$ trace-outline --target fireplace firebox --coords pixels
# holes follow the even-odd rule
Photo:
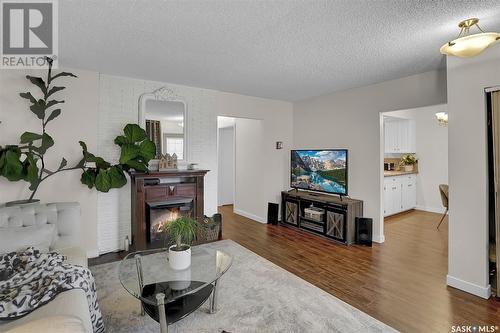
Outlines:
[[[161,201],[147,202],[147,215],[146,220],[147,236],[147,241],[151,247],[160,247],[165,246],[165,240],[164,227],[170,222],[182,216],[193,217],[193,198],[187,197],[176,197],[167,200]]]

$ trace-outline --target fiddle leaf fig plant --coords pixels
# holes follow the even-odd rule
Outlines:
[[[85,142],[80,141],[83,157],[79,162],[72,166],[68,166],[68,161],[63,157],[56,168],[49,168],[47,164],[46,152],[55,144],[54,140],[47,130],[50,123],[62,114],[61,108],[57,107],[65,101],[56,99],[52,96],[67,87],[54,85],[55,81],[63,77],[78,78],[73,73],[63,72],[53,75],[52,70],[53,59],[46,57],[48,65],[48,70],[46,79],[29,75],[25,77],[40,90],[37,95],[30,92],[20,93],[20,97],[29,100],[31,112],[40,120],[41,130],[37,132],[27,131],[21,134],[18,145],[12,145],[0,146],[0,175],[11,181],[18,181],[23,180],[29,183],[31,192],[28,202],[33,199],[41,183],[59,172],[82,169],[81,183],[102,192],[107,192],[113,188],[120,188],[128,182],[125,173],[134,170],[144,172],[148,172],[148,164],[155,154],[155,144],[147,138],[146,132],[136,124],[129,124],[124,127],[124,135],[119,136],[114,140],[121,150],[120,160],[118,164],[113,165],[102,158],[90,153]]]

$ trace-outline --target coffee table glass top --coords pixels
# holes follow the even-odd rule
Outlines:
[[[170,302],[198,291],[210,284],[217,281],[230,267],[232,263],[232,257],[228,254],[222,251],[198,246],[191,247],[192,254],[191,261],[191,265],[188,269],[179,271],[171,268],[168,262],[168,249],[158,249],[139,251],[128,254],[121,262],[119,266],[119,279],[123,287],[132,295],[142,301],[155,306],[157,302],[155,298],[151,296],[144,296],[143,287],[146,286],[158,289],[152,294],[159,293],[164,293],[166,296],[165,302]],[[151,291],[147,294],[151,295]],[[139,264],[137,257],[139,257]]]

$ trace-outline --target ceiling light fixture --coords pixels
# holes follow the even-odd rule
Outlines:
[[[450,55],[461,57],[472,57],[477,55],[484,51],[488,47],[492,45],[500,40],[500,33],[492,32],[485,32],[478,26],[479,19],[475,18],[470,18],[459,23],[458,26],[461,30],[457,38],[443,45],[440,49],[441,54]],[[476,26],[480,32],[475,34],[469,34],[470,28]]]
[[[443,127],[446,127],[448,124],[448,114],[445,112],[439,112],[435,114],[436,117],[439,125]]]

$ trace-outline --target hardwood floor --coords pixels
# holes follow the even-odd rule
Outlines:
[[[345,246],[287,227],[262,224],[232,213],[232,206],[224,206],[220,208],[224,220],[223,237],[232,240],[366,313],[403,332],[451,332],[451,325],[500,325],[500,302],[492,299],[486,300],[446,286],[448,237],[446,219],[438,230],[435,230],[440,218],[438,214],[414,211],[385,219],[385,244],[374,244],[373,248],[357,246]]]

